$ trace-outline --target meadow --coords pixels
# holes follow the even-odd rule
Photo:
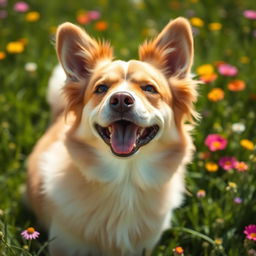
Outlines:
[[[204,82],[199,85],[199,99],[197,103],[197,109],[202,116],[193,133],[196,148],[193,163],[189,165],[186,177],[186,196],[182,207],[176,210],[172,222],[172,228],[164,233],[154,252],[154,256],[182,255],[187,256],[256,256],[256,123],[255,119],[256,99],[256,0],[224,0],[220,1],[208,0],[129,0],[125,1],[113,0],[89,0],[61,1],[25,0],[25,2],[10,0],[0,0],[0,167],[0,256],[20,255],[25,256],[47,255],[47,236],[39,227],[34,217],[23,204],[22,197],[25,188],[26,172],[26,159],[36,142],[50,122],[49,108],[45,99],[47,85],[50,74],[57,61],[54,45],[54,34],[58,25],[63,22],[68,21],[78,24],[96,38],[105,38],[114,45],[116,58],[126,60],[137,57],[138,45],[148,38],[154,37],[169,20],[181,16],[187,17],[193,26],[195,45],[195,59],[193,68],[194,78]],[[29,227],[34,227],[40,234],[39,239],[25,240],[20,233]]]

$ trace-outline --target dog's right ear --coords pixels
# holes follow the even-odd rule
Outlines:
[[[112,49],[108,43],[100,43],[95,40],[89,36],[86,32],[77,26],[67,22],[59,26],[57,30],[56,39],[56,45],[57,53],[59,60],[63,67],[68,79],[74,81],[79,81],[83,79],[86,79],[99,60],[104,59],[112,60]]]

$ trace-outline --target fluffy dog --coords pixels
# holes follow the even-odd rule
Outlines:
[[[190,71],[193,60],[193,41],[191,27],[185,18],[177,18],[169,23],[155,39],[145,43],[139,47],[139,60],[122,61],[113,59],[112,49],[108,43],[96,41],[80,28],[70,23],[63,23],[57,30],[56,42],[57,54],[66,76],[65,85],[61,89],[62,73],[59,67],[52,77],[48,96],[53,112],[53,123],[38,142],[29,158],[28,165],[28,195],[32,206],[38,218],[49,231],[50,239],[54,238],[49,247],[51,255],[58,256],[90,255],[97,256],[139,256],[145,251],[149,255],[165,229],[169,228],[172,210],[181,204],[184,187],[184,173],[186,164],[190,161],[193,149],[193,145],[189,132],[192,128],[185,122],[192,121],[197,115],[192,105],[197,99],[196,82],[192,80]]]

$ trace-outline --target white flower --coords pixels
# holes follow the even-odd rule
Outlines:
[[[25,64],[25,70],[28,72],[35,72],[37,69],[37,64],[33,62],[29,62]]]
[[[241,133],[245,130],[245,125],[242,123],[234,123],[232,126],[232,131],[240,134]]]

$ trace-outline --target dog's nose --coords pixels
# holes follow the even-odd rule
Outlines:
[[[127,92],[118,92],[114,94],[113,94],[110,99],[110,106],[112,109],[113,110],[119,112],[125,112],[130,110],[134,105],[135,100],[131,94]]]

